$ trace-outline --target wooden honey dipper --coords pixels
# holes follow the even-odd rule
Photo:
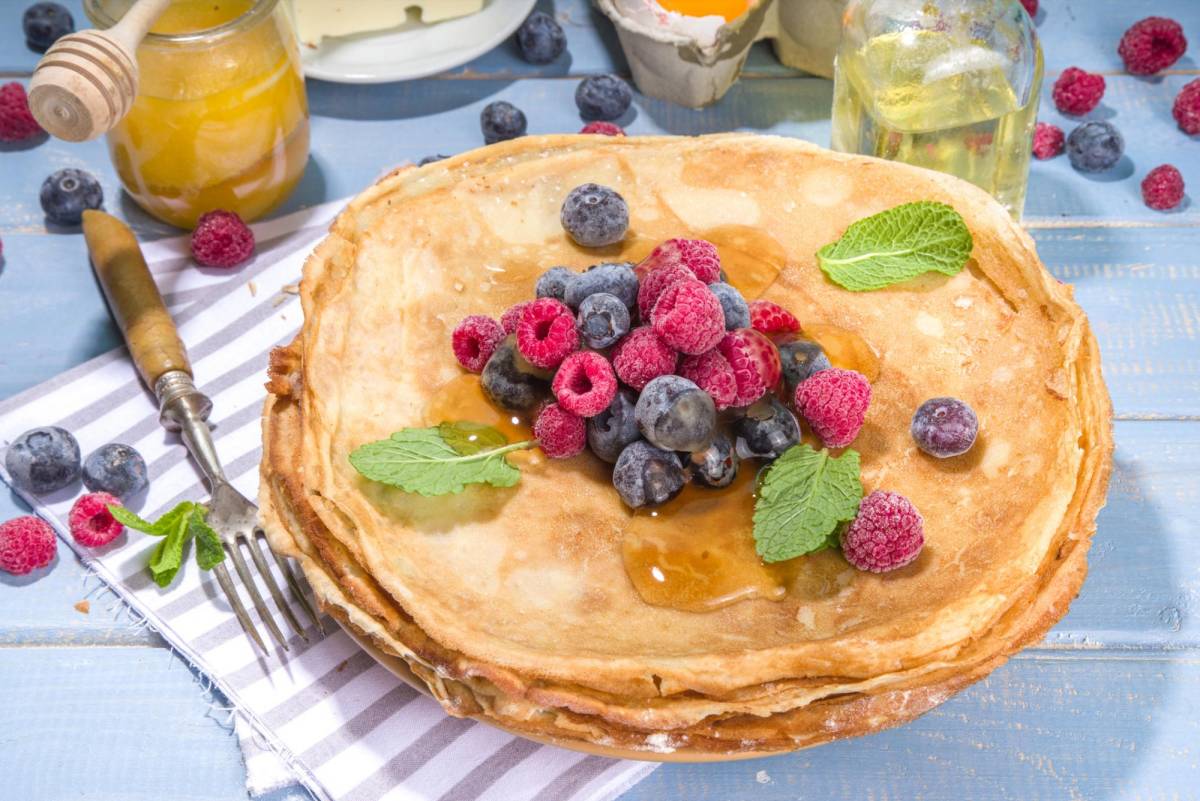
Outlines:
[[[95,139],[113,128],[129,111],[137,95],[138,83],[137,47],[155,21],[172,0],[138,0],[116,25],[104,30],[84,30],[61,37],[45,52],[30,80],[29,103],[32,114],[42,127],[55,137],[74,142]]]

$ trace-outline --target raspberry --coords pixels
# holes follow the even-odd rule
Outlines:
[[[573,312],[562,302],[552,298],[542,298],[531,302],[523,309],[517,328],[517,343],[520,354],[533,365],[545,369],[554,369],[571,353],[578,349],[579,339]]]
[[[1070,67],[1061,74],[1054,84],[1052,94],[1057,109],[1062,113],[1076,116],[1086,114],[1096,107],[1104,94],[1106,86],[1105,80],[1102,75],[1090,73],[1076,67]]]
[[[694,279],[694,274],[681,264],[674,263],[663,266],[641,276],[638,292],[637,303],[642,321],[650,321],[652,311],[658,299],[668,286],[683,280]]]
[[[537,418],[533,427],[533,432],[543,452],[550,458],[570,458],[582,452],[586,446],[586,426],[583,418],[564,409],[557,403],[550,403],[543,408]]]
[[[657,334],[670,346],[682,353],[692,355],[703,353],[716,346],[725,334],[724,314],[720,301],[702,281],[692,279],[675,282],[665,289],[655,304],[651,317],[652,326]]]
[[[1177,96],[1174,102],[1172,113],[1181,130],[1190,135],[1200,134],[1200,79],[1195,79],[1186,84]]]
[[[677,238],[661,243],[636,269],[639,279],[644,279],[647,275],[660,267],[672,264],[682,264],[698,279],[708,285],[721,280],[721,265],[716,246],[706,240]]]
[[[642,326],[633,330],[616,345],[612,353],[613,365],[616,373],[622,382],[640,392],[648,382],[654,378],[674,372],[679,355],[659,337],[650,326]]]
[[[521,314],[531,301],[525,301],[516,304],[505,311],[501,317],[500,322],[503,329],[506,335],[515,333]]]
[[[26,575],[34,570],[48,566],[56,554],[56,539],[53,529],[43,520],[34,516],[23,516],[0,524],[0,569],[15,575]]]
[[[1141,183],[1141,189],[1144,202],[1149,208],[1162,211],[1175,208],[1183,200],[1185,188],[1183,178],[1178,169],[1172,165],[1165,164],[1157,167],[1150,171]]]
[[[842,535],[841,542],[843,553],[848,562],[858,569],[875,573],[881,573],[902,567],[915,560],[924,545],[923,520],[920,514],[908,499],[896,493],[876,490],[861,501],[858,515]]]
[[[1038,0],[1019,0],[1031,18],[1035,18],[1038,10]]]
[[[1033,142],[1032,154],[1040,160],[1045,160],[1059,155],[1063,152],[1065,139],[1063,131],[1053,124],[1039,122],[1036,127]]]
[[[585,125],[580,131],[581,134],[595,134],[613,136],[626,136],[625,131],[618,125],[612,122],[600,121],[593,121]]]
[[[491,318],[483,315],[470,315],[462,320],[452,333],[452,351],[462,367],[477,374],[482,371],[500,343],[507,336],[504,327]]]
[[[581,417],[593,417],[606,409],[615,397],[617,389],[617,380],[611,365],[605,357],[593,351],[583,351],[571,354],[563,362],[553,379],[552,390],[560,406],[565,410]]]
[[[194,259],[199,264],[206,267],[231,268],[242,264],[253,256],[255,245],[254,233],[236,213],[216,209],[201,216],[191,236],[191,247]]]
[[[679,370],[679,375],[692,381],[711,396],[718,411],[723,410],[733,405],[737,397],[737,384],[733,369],[729,362],[719,350],[713,349],[703,354],[688,356],[684,358]]]
[[[754,300],[749,305],[750,311],[751,327],[764,334],[789,333],[795,333],[801,331],[801,325],[797,318],[784,308],[770,301],[764,300]]]
[[[717,346],[733,370],[737,391],[733,406],[742,407],[749,406],[773,388],[780,379],[782,368],[778,351],[773,343],[763,334],[753,329],[748,328],[729,331]]]
[[[1123,35],[1117,49],[1128,72],[1135,75],[1150,75],[1173,65],[1186,51],[1187,41],[1179,23],[1168,18],[1151,16],[1134,23]]]
[[[827,447],[838,448],[848,445],[856,438],[865,420],[865,415],[871,399],[871,386],[864,376],[854,371],[833,368],[815,373],[796,387],[795,406],[798,413],[805,418]]]
[[[97,547],[109,544],[124,531],[124,526],[116,520],[107,507],[111,505],[120,506],[120,500],[109,493],[95,492],[80,497],[72,507],[69,516],[69,524],[72,535],[76,542],[87,547]]]
[[[44,131],[31,114],[25,89],[21,83],[11,82],[0,87],[0,141],[11,142],[25,140]]]

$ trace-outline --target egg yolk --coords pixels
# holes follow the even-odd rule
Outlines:
[[[727,21],[731,21],[743,15],[749,6],[749,0],[658,0],[659,5],[668,11],[672,11],[687,16],[699,17],[716,15],[722,17]]]

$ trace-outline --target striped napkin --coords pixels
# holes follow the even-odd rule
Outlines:
[[[76,549],[83,560],[192,664],[210,677],[237,710],[239,738],[246,748],[249,788],[261,792],[288,780],[299,780],[319,799],[346,801],[487,799],[491,801],[597,801],[614,798],[651,771],[654,765],[605,759],[532,743],[473,721],[448,717],[436,702],[412,690],[377,664],[327,617],[324,638],[313,628],[306,643],[294,636],[288,653],[261,658],[241,630],[212,577],[188,561],[171,587],[163,591],[151,581],[144,564],[156,541],[130,531],[105,549]],[[293,338],[303,320],[295,292],[303,262],[343,203],[337,201],[255,226],[258,256],[236,273],[199,270],[190,260],[186,237],[148,243],[144,248],[150,268],[189,350],[198,386],[214,400],[214,438],[228,474],[240,491],[255,498],[260,454],[260,418],[268,350]],[[151,484],[144,497],[129,502],[142,516],[153,518],[183,500],[207,497],[199,475],[182,445],[159,426],[154,398],[139,382],[125,350],[119,347],[0,404],[0,443],[6,444],[30,427],[59,424],[76,435],[84,455],[113,440],[135,446],[147,460]],[[44,497],[24,498],[75,548],[64,523],[79,486]]]

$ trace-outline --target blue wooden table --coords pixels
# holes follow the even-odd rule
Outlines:
[[[785,799],[1200,799],[1200,289],[1200,207],[1193,201],[1169,215],[1147,210],[1137,184],[1150,167],[1173,162],[1200,193],[1200,141],[1179,133],[1170,116],[1171,100],[1184,84],[1200,75],[1195,57],[1187,56],[1165,75],[1144,80],[1123,74],[1115,43],[1128,24],[1150,13],[1176,17],[1200,47],[1200,4],[1193,0],[1043,0],[1038,22],[1046,54],[1047,78],[1041,118],[1070,128],[1049,103],[1049,84],[1068,65],[1105,73],[1109,90],[1094,116],[1111,120],[1128,138],[1127,158],[1112,174],[1089,178],[1073,172],[1064,158],[1034,164],[1025,220],[1049,269],[1075,288],[1096,329],[1116,410],[1116,470],[1090,558],[1091,572],[1079,599],[1046,641],[918,721],[900,729],[771,760],[710,766],[665,766],[629,792],[625,798],[781,801]],[[0,576],[0,798],[39,801],[74,798],[132,801],[244,798],[244,768],[220,700],[152,634],[137,626],[63,547],[53,568],[26,579]],[[490,100],[505,98],[527,111],[530,132],[576,131],[580,124],[571,99],[579,75],[628,70],[609,26],[582,0],[541,1],[565,23],[571,56],[542,69],[521,63],[511,42],[444,76],[405,84],[359,87],[310,82],[314,153],[302,185],[283,212],[353,194],[394,163],[479,146],[478,111]],[[175,233],[143,215],[122,195],[102,145],[45,142],[0,148],[0,399],[116,346],[119,338],[90,273],[80,232],[46,225],[36,197],[42,178],[62,166],[82,166],[102,178],[109,210],[124,217],[147,239]],[[697,112],[638,97],[626,125],[631,133],[693,133],[737,129],[780,133],[828,144],[830,83],[780,68],[766,47],[757,45],[743,79],[716,107]],[[37,58],[23,44],[18,21],[25,2],[0,0],[0,80],[26,80]],[[0,496],[0,520],[24,512],[17,499]],[[307,799],[299,788],[274,794],[275,801]],[[74,608],[86,595],[91,613]]]

